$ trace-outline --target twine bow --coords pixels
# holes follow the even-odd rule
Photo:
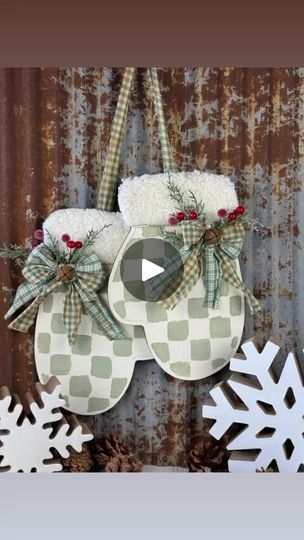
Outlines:
[[[182,250],[182,255],[185,259],[183,281],[178,289],[165,299],[159,303],[168,309],[174,308],[182,298],[184,298],[202,275],[206,292],[202,307],[217,308],[219,302],[221,278],[223,278],[243,293],[249,305],[251,313],[261,310],[262,306],[247,287],[243,283],[237,274],[234,260],[238,257],[243,243],[245,232],[243,225],[237,222],[229,224],[219,229],[206,229],[199,221],[186,221],[181,224],[184,243],[184,247]]]
[[[8,327],[23,332],[27,331],[34,322],[40,305],[49,294],[64,282],[66,290],[63,313],[63,320],[70,345],[75,343],[79,325],[81,320],[82,308],[102,330],[109,339],[121,339],[125,337],[123,333],[110,314],[107,308],[103,306],[96,292],[105,284],[106,273],[102,264],[94,252],[83,255],[73,264],[66,263],[59,264],[52,250],[44,244],[32,251],[23,270],[23,274],[27,281],[19,286],[13,304],[5,316],[5,320],[9,318],[22,306],[32,300],[33,301]]]

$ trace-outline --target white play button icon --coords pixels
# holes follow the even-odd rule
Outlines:
[[[164,272],[164,268],[146,259],[142,259],[142,281],[144,282]]]
[[[180,254],[172,244],[159,238],[146,238],[134,242],[128,247],[121,260],[120,269],[120,276],[124,286],[130,295],[141,301],[150,302],[156,302],[167,297],[179,287],[183,277],[183,260]]]

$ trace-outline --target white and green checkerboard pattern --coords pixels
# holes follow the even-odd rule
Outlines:
[[[44,383],[53,375],[58,378],[62,386],[62,395],[66,402],[66,409],[75,413],[88,415],[101,413],[113,407],[125,393],[132,378],[136,360],[145,360],[153,357],[147,345],[142,327],[121,325],[128,339],[109,341],[87,315],[83,314],[75,344],[71,349],[62,320],[64,292],[57,292],[48,296],[39,309],[36,325],[35,340],[35,359],[39,380]],[[107,304],[107,296],[102,294],[103,302]]]
[[[238,348],[242,334],[244,322],[244,296],[223,280],[221,294],[218,309],[203,308],[204,287],[202,278],[195,286],[186,298],[181,301],[173,310],[167,310],[156,303],[138,300],[127,291],[120,278],[120,262],[123,255],[130,245],[140,239],[156,237],[162,238],[161,228],[155,226],[133,227],[115,260],[109,280],[109,300],[111,309],[115,317],[122,323],[144,325],[147,342],[158,364],[169,374],[180,379],[195,380],[209,376],[219,370],[227,364]]]

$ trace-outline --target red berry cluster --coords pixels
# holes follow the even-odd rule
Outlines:
[[[241,205],[239,205],[230,213],[229,213],[228,217],[229,221],[233,221],[237,219],[238,216],[243,214],[245,210],[245,207]]]
[[[32,247],[33,249],[37,247],[43,240],[44,236],[44,233],[42,229],[38,229],[36,230],[35,231],[33,237],[34,235],[34,237],[32,241]]]
[[[198,216],[197,212],[195,210],[191,210],[188,214],[187,217],[184,211],[178,211],[175,215],[171,215],[168,220],[169,224],[174,225],[175,225],[179,222],[183,221],[186,219],[192,220],[196,220]]]
[[[70,236],[66,233],[62,235],[61,240],[66,244],[69,249],[80,249],[83,247],[83,243],[81,241],[77,241],[71,240]]]

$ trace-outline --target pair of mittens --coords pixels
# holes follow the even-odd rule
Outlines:
[[[101,231],[87,251],[95,253],[110,277],[100,293],[100,298],[124,333],[125,338],[109,339],[87,313],[83,311],[74,345],[69,343],[63,319],[64,301],[67,291],[66,283],[62,283],[45,298],[39,308],[36,324],[35,341],[35,358],[38,375],[41,382],[46,382],[53,374],[60,380],[67,409],[73,412],[86,415],[102,413],[113,407],[124,395],[132,378],[135,361],[153,359],[169,374],[180,379],[195,380],[207,377],[227,364],[239,346],[244,324],[244,295],[222,278],[218,308],[204,308],[203,303],[205,292],[204,282],[202,276],[173,309],[167,309],[158,302],[148,302],[134,297],[125,286],[121,276],[121,265],[124,254],[134,242],[151,238],[163,239],[172,228],[168,225],[168,217],[177,211],[168,191],[168,174],[158,174],[125,179],[119,189],[119,203],[121,214],[89,209],[85,210],[75,209],[60,210],[51,214],[44,223],[45,243],[50,242],[50,237],[69,253],[69,249],[62,239],[63,235],[68,235],[73,240],[84,243],[89,233]],[[194,171],[190,173],[175,173],[171,176],[178,187],[185,192],[186,203],[191,204],[190,191],[203,204],[208,222],[216,221],[218,209],[232,210],[238,203],[234,186],[228,177]],[[240,277],[239,263],[236,259],[235,268]]]

